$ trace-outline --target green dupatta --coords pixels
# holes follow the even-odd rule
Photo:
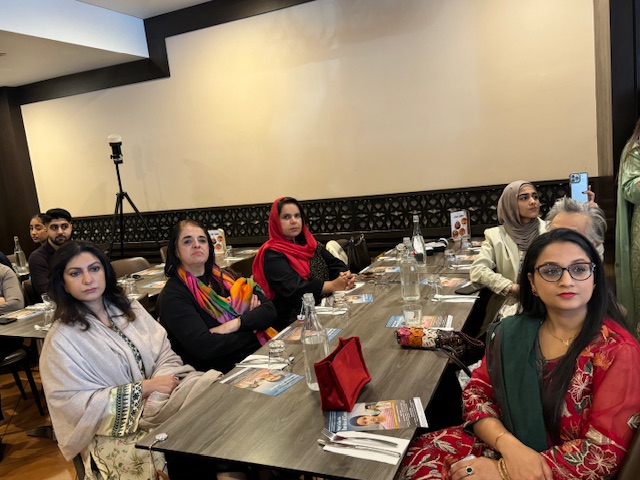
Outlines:
[[[538,372],[536,361],[535,348],[540,321],[524,314],[506,318],[490,327],[487,337],[486,361],[489,375],[496,399],[501,411],[501,419],[505,427],[524,444],[539,452],[549,448],[549,444],[544,421]]]

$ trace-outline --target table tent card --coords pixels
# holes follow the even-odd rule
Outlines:
[[[470,236],[470,225],[468,211],[466,210],[462,210],[456,211],[450,213],[451,221],[451,236],[454,241],[461,241],[463,237]]]
[[[226,251],[226,243],[225,232],[221,227],[217,229],[211,229],[207,231],[212,240],[214,247],[214,251],[216,255],[224,255]]]

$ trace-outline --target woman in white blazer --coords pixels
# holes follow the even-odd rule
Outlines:
[[[518,291],[518,276],[522,260],[528,247],[533,240],[546,231],[546,223],[539,218],[540,210],[540,204],[537,191],[530,182],[520,180],[511,183],[505,188],[498,202],[498,216],[499,226],[485,230],[485,238],[480,251],[470,270],[470,280],[488,287],[494,294],[488,304],[483,330],[494,317],[509,295],[516,295]]]

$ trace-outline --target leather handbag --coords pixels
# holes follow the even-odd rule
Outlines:
[[[477,348],[483,348],[484,344],[481,340],[471,337],[463,332],[428,328],[417,328],[401,327],[395,331],[396,338],[399,345],[405,348],[421,349],[434,351],[438,351],[444,354],[459,367],[463,370],[470,376],[471,372],[462,359],[467,350],[472,347]]]
[[[347,265],[350,271],[356,273],[361,271],[371,264],[371,260],[365,238],[363,234],[356,237],[351,237],[349,240],[341,239],[337,241],[341,245],[347,256]]]
[[[350,337],[345,339],[339,337],[339,343],[337,347],[331,354],[321,361],[314,364],[315,371],[319,387],[322,411],[351,411],[356,403],[359,394],[362,389],[371,379],[363,355],[359,337]]]

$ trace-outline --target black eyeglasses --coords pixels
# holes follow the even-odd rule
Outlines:
[[[554,264],[546,264],[535,268],[535,269],[543,280],[550,282],[556,282],[561,279],[565,269],[574,280],[583,281],[588,279],[593,273],[595,269],[595,264],[590,262],[585,262],[583,263],[576,263],[564,268]]]

